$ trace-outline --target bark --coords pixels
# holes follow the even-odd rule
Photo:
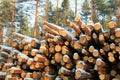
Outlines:
[[[91,18],[90,18],[93,22],[93,5],[92,0],[90,2],[90,10],[91,10],[90,14]]]
[[[36,0],[36,10],[35,19],[34,30],[33,37],[36,38],[37,36],[37,28],[38,16],[38,0]]]
[[[58,2],[59,4],[58,0],[57,1],[56,12],[56,25],[58,25]]]
[[[0,26],[0,44],[2,44],[2,40],[3,32],[3,27]]]
[[[10,29],[9,36],[8,45],[10,46],[12,43],[12,39],[13,37],[12,36],[14,24],[14,20],[15,10],[15,3],[16,5],[15,0],[14,1],[12,11],[12,19]]]
[[[117,9],[117,26],[120,26],[120,6],[118,6]],[[120,0],[119,1],[120,3]]]
[[[49,19],[48,13],[49,5],[49,0],[46,0],[46,13],[45,20],[48,21]]]

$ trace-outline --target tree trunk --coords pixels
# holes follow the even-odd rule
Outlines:
[[[0,26],[0,46],[2,44],[2,40],[3,32],[3,27]]]
[[[64,14],[64,28],[66,25],[66,21],[67,13],[66,15],[67,11],[65,9]]]
[[[118,6],[117,7],[117,26],[120,26],[120,5]],[[118,0],[118,3],[120,3],[120,0]]]
[[[75,18],[77,15],[77,0],[75,0]]]
[[[34,26],[33,37],[36,38],[37,36],[37,28],[38,16],[38,0],[36,0],[36,8],[35,21]]]
[[[94,21],[93,20],[93,5],[92,0],[90,2],[90,20]]]
[[[56,25],[58,25],[58,0],[57,0],[56,11]]]
[[[48,13],[49,5],[49,0],[46,0],[46,13],[45,18],[47,22],[49,19]]]
[[[67,20],[68,10],[69,9],[65,8],[64,13],[64,28],[67,24]]]
[[[12,35],[13,31],[14,21],[15,9],[15,2],[16,4],[15,0],[14,0],[13,4],[12,13],[12,19],[10,29],[9,36],[8,45],[11,46],[13,36],[12,38]]]

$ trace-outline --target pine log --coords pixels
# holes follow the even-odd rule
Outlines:
[[[32,76],[34,79],[39,79],[41,77],[41,73],[39,72],[34,72],[33,71]]]
[[[60,53],[55,53],[55,54],[54,58],[57,63],[60,63],[63,57],[64,56]]]
[[[94,25],[93,21],[89,20],[91,21],[88,21],[87,26],[92,32],[94,29]]]
[[[34,57],[34,60],[42,63],[45,62],[46,58],[42,55],[38,54]]]
[[[76,40],[76,38],[71,34],[69,34],[71,33],[65,30],[66,29],[63,29],[59,30],[59,35],[65,38],[67,41]]]
[[[80,35],[79,39],[79,43],[82,45],[87,45],[88,43],[86,36],[87,35]]]
[[[74,61],[75,60],[79,60],[80,59],[80,55],[79,57],[78,53],[74,53],[73,56]]]
[[[46,31],[45,36],[48,38],[54,38],[55,36],[54,35],[47,32]]]
[[[35,49],[32,49],[31,54],[31,56],[35,56],[40,53],[39,50]]]
[[[4,46],[5,45],[0,45],[0,50],[6,52],[10,54],[12,51],[12,47]]]
[[[60,74],[71,75],[71,76],[75,74],[70,70],[65,68],[66,67],[62,67],[60,68],[58,73]]]
[[[69,20],[67,20],[67,22],[79,35],[81,32],[79,28],[78,28],[76,24],[75,24]]]
[[[80,18],[79,17],[75,17],[74,21],[78,24],[80,29],[81,29],[82,22]]]
[[[83,23],[82,22],[81,29],[85,32],[83,33],[87,33],[85,34],[91,36],[91,30]]]
[[[52,29],[56,30],[57,32],[61,29],[64,29],[62,28],[61,27],[54,24],[47,22],[45,22],[43,23]]]
[[[58,35],[58,32],[50,28],[46,25],[43,25],[43,30],[44,30],[49,33],[54,35]]]
[[[63,57],[63,61],[66,63],[71,63],[71,60],[69,56],[68,55],[64,55]]]
[[[91,74],[82,69],[76,69],[75,74],[75,78],[78,79],[84,79],[91,78]]]
[[[5,79],[6,75],[6,72],[1,72],[0,70],[0,79]]]
[[[108,74],[100,74],[99,77],[101,80],[109,80],[110,79],[110,75]]]
[[[110,34],[114,34],[115,33],[116,23],[114,22],[109,22],[109,26]]]
[[[53,39],[55,43],[62,45],[64,44],[64,43],[61,37],[59,36],[55,36]]]
[[[99,23],[95,23],[94,28],[95,32],[98,33],[102,32],[102,25]]]
[[[18,49],[19,49],[19,47],[20,41],[18,40],[13,40],[12,43],[12,47]]]

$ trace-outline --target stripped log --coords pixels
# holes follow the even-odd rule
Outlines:
[[[116,27],[116,23],[112,22],[109,22],[108,27],[109,25],[108,30],[103,30],[103,26],[99,23],[95,23],[95,24],[91,21],[89,21],[86,26],[79,17],[75,17],[75,23],[71,20],[67,20],[68,24],[72,27],[71,29],[67,29],[48,22],[44,22],[43,27],[42,29],[46,32],[40,32],[40,39],[38,39],[27,36],[17,33],[13,33],[15,38],[12,43],[12,47],[4,46],[5,45],[0,45],[0,79],[5,80],[119,80],[120,78],[120,29]]]

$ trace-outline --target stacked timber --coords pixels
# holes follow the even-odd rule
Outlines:
[[[83,23],[79,17],[76,17],[74,22],[67,20],[67,22],[70,26],[71,27],[71,31],[68,30],[64,28],[54,24],[53,23],[45,22],[44,23],[42,29],[45,31],[39,33],[41,39],[32,38],[18,33],[14,33],[15,38],[12,43],[12,47],[8,47],[1,45],[0,46],[0,56],[1,54],[0,63],[0,78],[4,80],[13,80],[11,79],[18,80],[119,80],[120,78],[120,28],[117,28],[115,22],[110,22],[108,23],[109,27],[109,30],[104,30],[101,24],[99,23],[95,23],[95,24],[91,21],[89,21],[87,25]]]

